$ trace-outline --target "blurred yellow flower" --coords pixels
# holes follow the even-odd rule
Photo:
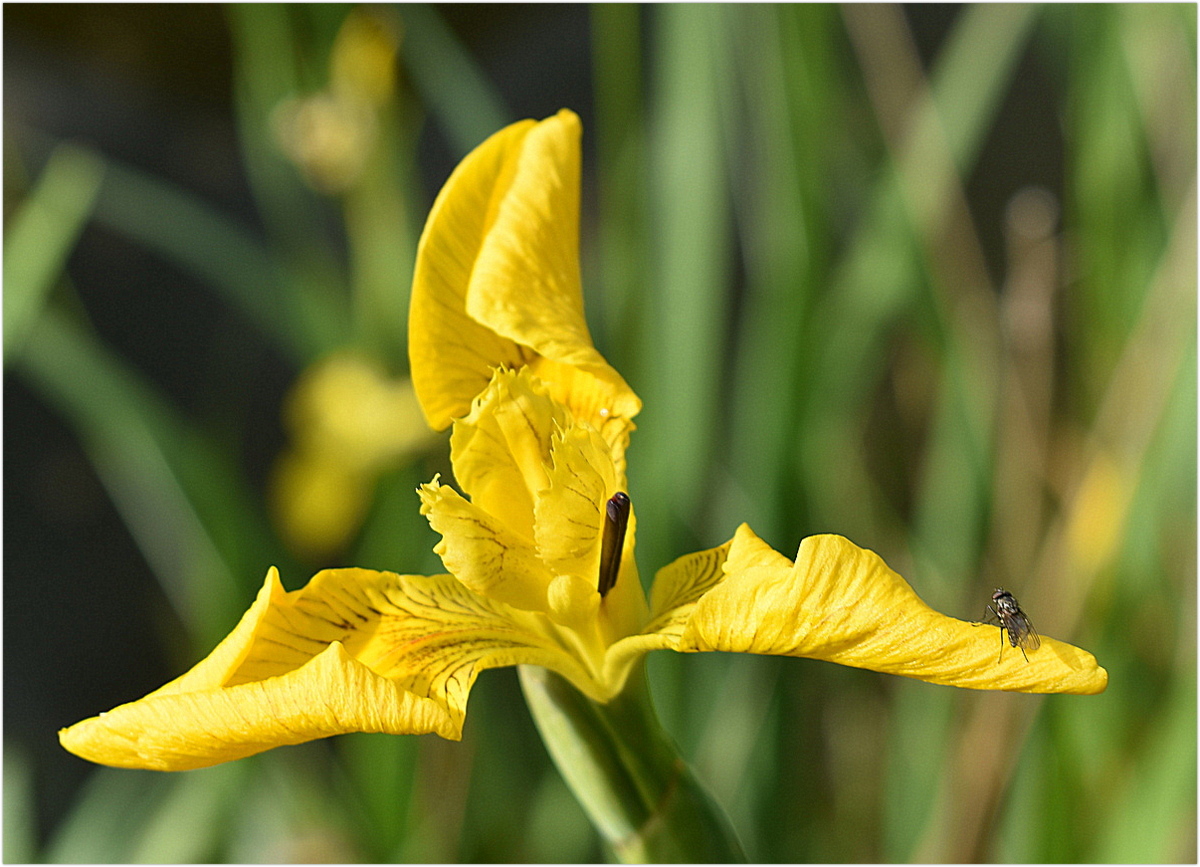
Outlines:
[[[360,526],[372,496],[374,483],[382,470],[425,447],[433,437],[425,425],[409,379],[388,377],[377,364],[353,352],[339,352],[326,357],[307,369],[294,386],[285,404],[284,421],[292,443],[277,463],[272,482],[272,503],[280,533],[291,548],[305,558],[316,558],[338,551]]]
[[[381,9],[358,8],[348,14],[334,42],[329,64],[329,84],[323,90],[305,97],[293,97],[282,102],[273,113],[272,123],[280,148],[301,170],[314,187],[329,193],[339,193],[349,188],[357,181],[377,139],[379,125],[377,113],[393,95],[400,36],[399,21],[388,17]]]
[[[1124,536],[1124,525],[1134,490],[1134,484],[1124,476],[1118,464],[1110,454],[1102,449],[1097,449],[1074,499],[1067,531],[1067,546],[1071,558],[1084,574],[1092,574],[1104,567],[1121,547]]]
[[[153,694],[59,732],[64,747],[88,759],[117,766],[174,769],[199,767],[338,732],[377,731],[460,737],[470,690],[480,670],[525,663],[552,669],[596,702],[607,702],[620,693],[636,660],[651,650],[744,652],[815,658],[958,687],[1029,692],[1098,693],[1106,687],[1107,673],[1088,652],[1048,637],[1028,655],[996,658],[996,631],[935,612],[875,554],[833,534],[805,538],[794,561],[775,551],[743,524],[725,545],[685,556],[659,570],[646,600],[634,562],[635,521],[626,491],[625,447],[640,400],[592,346],[582,315],[577,263],[578,119],[566,110],[543,122],[524,121],[497,133],[464,161],[438,199],[422,239],[413,300],[412,367],[417,397],[434,427],[454,423],[450,458],[461,494],[435,479],[420,490],[422,512],[443,538],[436,548],[449,574],[425,577],[355,569],[326,570],[300,590],[285,594],[273,569],[256,601],[230,637],[190,672]]]

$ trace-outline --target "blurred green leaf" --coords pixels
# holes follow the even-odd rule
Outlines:
[[[405,65],[422,100],[445,130],[459,156],[463,156],[513,119],[498,91],[482,72],[471,55],[444,21],[437,6],[422,4],[406,4],[401,11],[406,29],[401,48]]]
[[[589,320],[602,326],[595,329],[597,346],[618,369],[627,369],[626,359],[635,358],[645,323],[639,301],[645,289],[648,252],[646,233],[648,200],[645,185],[646,164],[642,83],[643,7],[631,4],[595,4],[589,7],[594,80],[597,195],[596,253],[598,278],[592,278],[589,244],[582,247],[585,293]]]
[[[185,781],[184,775],[170,775],[146,771],[100,768],[92,773],[66,818],[56,829],[44,854],[44,860],[49,863],[132,863],[148,826],[153,822],[160,804],[173,799],[174,790]]]
[[[33,767],[25,751],[5,741],[3,758],[3,863],[29,863],[35,860],[37,837]]]
[[[263,243],[254,239],[249,229],[220,214],[203,200],[164,180],[146,174],[130,166],[110,161],[97,203],[95,221],[196,276],[222,296],[284,354],[299,364],[322,349],[301,327],[276,263]]]
[[[320,219],[328,206],[305,184],[296,167],[284,158],[276,139],[271,120],[285,100],[310,94],[322,81],[311,74],[312,66],[304,63],[292,7],[266,4],[234,4],[227,7],[233,38],[235,70],[235,105],[246,170],[283,279],[285,297],[291,308],[290,327],[298,332],[295,338],[325,351],[347,344],[351,335],[348,301],[349,291],[330,238]]]
[[[1197,697],[1194,681],[1180,682],[1132,755],[1117,784],[1117,796],[1107,823],[1099,832],[1089,857],[1099,863],[1187,863],[1196,857],[1196,743]]]
[[[157,801],[154,811],[141,828],[129,860],[136,863],[195,863],[213,860],[222,849],[228,817],[237,807],[237,800],[250,767],[243,763],[233,763],[182,775],[166,796]]]
[[[90,151],[65,143],[55,148],[48,159],[37,184],[13,215],[6,233],[3,262],[3,284],[4,358],[6,365],[23,346],[49,292],[65,267],[67,259],[92,212],[104,173],[104,163]]]
[[[631,483],[644,502],[655,504],[656,532],[639,539],[639,553],[658,569],[689,544],[707,504],[705,470],[714,453],[714,421],[719,415],[722,375],[723,325],[728,314],[726,290],[730,275],[729,214],[723,150],[724,134],[718,113],[729,52],[718,6],[663,5],[655,8],[660,42],[655,69],[657,121],[650,142],[653,263],[648,277],[656,289],[642,312],[647,321],[636,377],[645,406],[640,416],[637,452],[629,465]]]
[[[87,332],[56,311],[45,310],[17,363],[19,371],[63,414],[76,433],[176,611],[200,646],[213,646],[236,621],[268,565],[259,558],[276,546],[268,540],[263,520],[251,505],[253,500],[218,449],[188,427],[150,387]]]
[[[390,735],[360,733],[339,738],[337,744],[339,755],[343,756],[347,775],[347,800],[361,804],[362,820],[362,838],[369,849],[366,853],[368,860],[379,862],[392,862],[400,859],[411,818],[411,801],[416,773],[417,739]]]

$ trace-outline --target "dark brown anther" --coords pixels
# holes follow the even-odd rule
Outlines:
[[[598,590],[602,599],[617,582],[623,548],[631,507],[631,501],[627,494],[619,491],[607,501],[605,518],[603,531],[599,573]]]

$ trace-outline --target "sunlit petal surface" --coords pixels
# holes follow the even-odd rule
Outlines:
[[[1043,693],[1099,693],[1107,686],[1107,673],[1089,652],[1045,636],[1040,647],[1026,658],[1013,648],[999,660],[998,629],[945,616],[926,605],[910,586],[875,554],[833,534],[805,538],[794,563],[772,549],[743,524],[734,537],[722,565],[723,579],[715,577],[720,548],[709,558],[676,561],[667,577],[675,588],[713,583],[712,588],[697,601],[676,648],[683,651],[713,650],[807,657],[959,687]]]

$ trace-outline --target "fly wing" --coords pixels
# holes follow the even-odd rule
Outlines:
[[[1012,617],[1012,623],[1009,630],[1013,645],[1018,646],[1028,651],[1036,650],[1041,644],[1040,638],[1028,616],[1021,610]]]

